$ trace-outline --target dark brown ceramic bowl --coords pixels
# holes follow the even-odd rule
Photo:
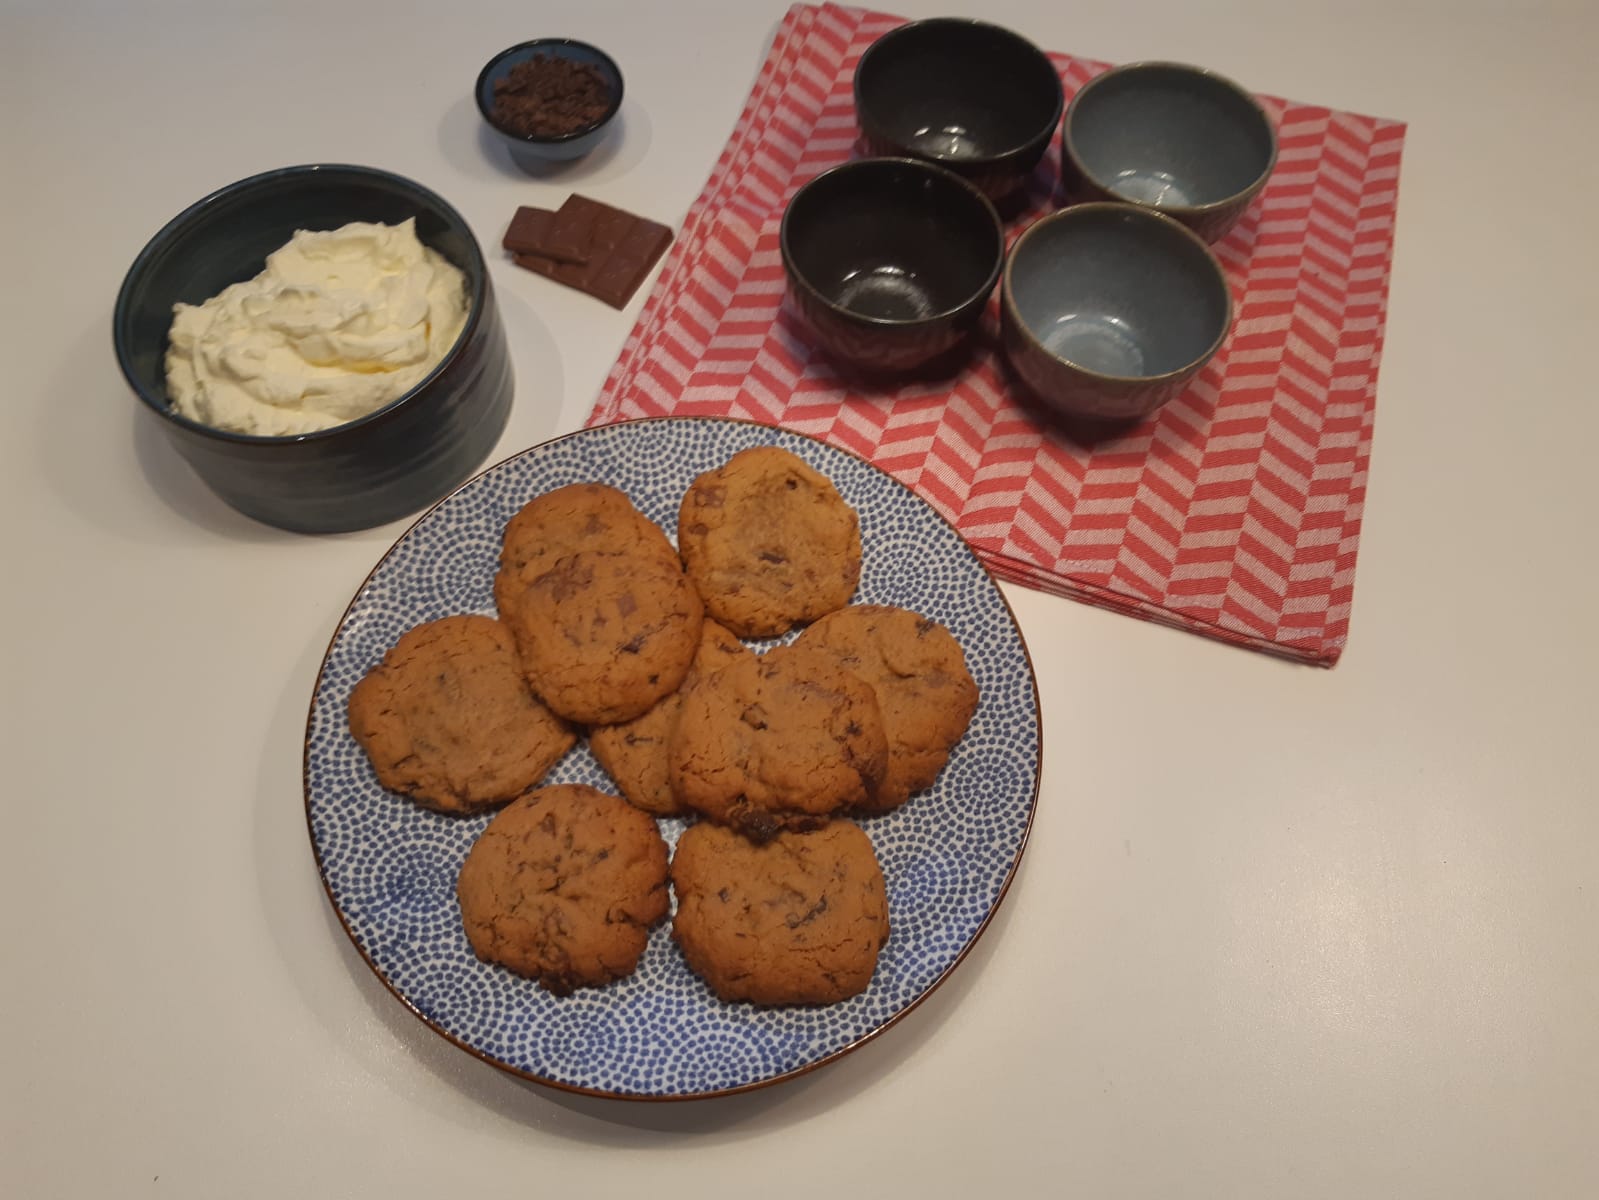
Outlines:
[[[1089,203],[1053,212],[1028,228],[1012,247],[1002,284],[1001,319],[1004,350],[1015,372],[1046,405],[1065,417],[1100,421],[1122,421],[1144,417],[1180,393],[1220,348],[1232,323],[1231,295],[1223,268],[1205,243],[1186,227],[1151,210],[1120,203]]]
[[[931,160],[971,181],[992,198],[1001,200],[1026,182],[1056,132],[1065,104],[1060,77],[1048,56],[1026,39],[1004,28],[981,21],[957,18],[938,18],[908,23],[880,37],[862,55],[854,77],[855,108],[871,153]]]
[[[1116,67],[1092,79],[1077,92],[1068,106],[1062,132],[1062,183],[1072,201],[1105,200],[1141,204],[1176,219],[1212,243],[1232,228],[1268,181],[1276,160],[1278,142],[1269,118],[1258,101],[1236,83],[1203,68],[1168,62],[1145,62]]]
[[[196,202],[158,231],[133,262],[118,294],[113,315],[113,343],[120,367],[144,412],[205,483],[230,506],[267,524],[301,532],[333,532],[372,527],[421,510],[470,476],[495,445],[507,421],[514,389],[508,346],[482,252],[463,216],[434,192],[398,175],[362,166],[316,164],[269,171],[234,183]],[[342,425],[296,436],[255,436],[214,428],[179,414],[168,402],[164,362],[175,302],[197,304],[262,270],[265,258],[303,229],[328,231],[355,220],[396,224],[414,217],[418,238],[464,272],[469,310],[464,329],[440,363],[418,385],[377,411]]]
[[[781,252],[792,300],[822,346],[839,359],[866,370],[897,371],[917,367],[957,347],[974,329],[998,280],[1004,257],[1004,229],[992,204],[976,187],[942,168],[910,159],[879,158],[852,161],[824,172],[802,186],[785,209],[780,231]]]

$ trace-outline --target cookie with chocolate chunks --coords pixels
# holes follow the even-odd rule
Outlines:
[[[721,467],[697,476],[681,500],[678,527],[679,550],[686,569],[714,618],[742,637],[772,637],[847,605],[859,582],[862,552],[858,516],[826,477],[786,449],[763,445],[737,453]]]
[[[687,689],[670,743],[670,780],[680,803],[753,839],[764,840],[785,829],[816,828],[838,813],[872,806],[886,768],[888,751],[881,715],[871,687],[844,669],[830,653],[793,644],[734,661]]]
[[[683,811],[669,783],[669,742],[681,711],[682,695],[702,677],[716,673],[734,660],[752,653],[740,640],[708,618],[703,624],[700,646],[681,687],[633,720],[613,725],[595,727],[589,731],[589,746],[596,760],[615,782],[628,802],[656,816],[676,816]]]
[[[703,604],[679,567],[654,557],[606,551],[583,551],[563,558],[526,583],[503,574],[497,578],[495,593],[501,619],[512,631],[529,685],[550,709],[566,719],[586,725],[611,724],[636,718],[679,687],[698,648],[703,617]]]
[[[677,904],[672,934],[690,968],[725,1002],[745,1001],[766,1006],[831,1004],[860,993],[868,986],[890,931],[885,879],[869,839],[859,826],[841,819],[813,832],[786,832],[759,846],[725,828],[704,822],[689,827],[679,839],[670,869]]]
[[[586,482],[559,487],[532,498],[509,520],[503,532],[499,565],[499,576],[516,576],[526,583],[564,557],[586,550],[636,554],[669,562],[677,562],[677,554],[663,530],[640,512],[626,493],[606,484]]]
[[[541,788],[514,802],[490,821],[469,852],[459,874],[456,891],[465,933],[476,956],[529,978],[558,996],[579,988],[600,986],[633,973],[646,946],[650,928],[663,919],[669,908],[667,847],[652,818],[618,798],[584,785],[570,784]]]
[[[802,633],[795,644],[822,650],[874,688],[889,744],[886,774],[871,804],[858,811],[875,813],[888,812],[934,782],[976,710],[979,694],[958,643],[945,627],[906,609],[879,605],[852,605],[822,617]]]
[[[366,754],[382,787],[408,796],[425,807],[449,814],[471,814],[502,805],[530,790],[575,743],[577,734],[536,699],[524,677],[511,632],[491,617],[461,614],[425,623],[408,631],[353,688],[346,707],[351,733]]]

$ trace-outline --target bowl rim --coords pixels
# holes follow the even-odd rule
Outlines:
[[[868,138],[899,148],[897,157],[910,155],[911,151],[899,138],[889,135],[871,115],[862,100],[862,77],[882,48],[931,28],[981,29],[1011,43],[1040,62],[1054,81],[1054,104],[1048,121],[1015,144],[1004,150],[985,155],[965,157],[929,156],[920,160],[967,169],[996,165],[1025,154],[1042,139],[1046,148],[1060,124],[1067,107],[1061,73],[1046,51],[1026,37],[1002,25],[975,18],[951,16],[938,16],[908,21],[880,35],[861,54],[852,77],[852,94],[857,118]]]
[[[885,331],[908,330],[960,316],[975,307],[986,304],[1003,273],[1006,257],[1004,225],[991,199],[971,181],[946,168],[925,160],[896,156],[875,156],[848,160],[819,172],[798,187],[784,206],[778,233],[780,256],[788,279],[828,310],[850,320]],[[991,221],[995,237],[995,253],[991,267],[979,288],[958,303],[928,315],[909,319],[872,316],[840,305],[820,290],[800,269],[790,248],[790,217],[797,200],[821,181],[837,175],[881,170],[889,166],[904,168],[929,175],[946,186],[953,186],[980,202]]]
[[[1277,130],[1260,99],[1230,77],[1210,68],[1176,60],[1148,59],[1119,64],[1095,75],[1078,88],[1065,108],[1061,131],[1062,154],[1072,167],[1096,187],[1113,196],[1118,195],[1111,186],[1087,168],[1072,137],[1073,118],[1083,100],[1107,80],[1158,69],[1198,77],[1238,96],[1258,119],[1267,136],[1268,152],[1265,164],[1250,183],[1222,198],[1201,204],[1156,204],[1120,197],[1114,202],[1125,203],[1166,214],[1196,218],[1247,203],[1265,187],[1275,169],[1280,149]]]
[[[485,122],[499,134],[516,143],[532,146],[558,146],[576,141],[606,126],[621,108],[625,85],[623,75],[615,60],[603,49],[585,41],[562,37],[543,37],[528,40],[509,47],[490,58],[480,71],[473,89],[476,105]],[[529,59],[540,51],[559,50],[564,48],[574,48],[591,54],[599,60],[603,69],[614,81],[610,102],[602,116],[577,130],[557,135],[520,134],[509,131],[492,117],[492,106],[486,95],[489,77],[496,67],[514,56],[522,60]]]
[[[1220,259],[1204,239],[1176,219],[1150,208],[1122,201],[1091,201],[1058,209],[1041,217],[1026,228],[1013,243],[1007,256],[1001,284],[1001,304],[1013,327],[1031,346],[1051,360],[1097,382],[1141,387],[1179,380],[1209,362],[1221,348],[1232,331],[1235,311],[1231,285]],[[1210,265],[1223,297],[1223,316],[1218,333],[1205,349],[1180,366],[1159,374],[1139,375],[1116,375],[1087,367],[1048,348],[1038,337],[1029,323],[1023,320],[1013,292],[1013,267],[1028,239],[1043,226],[1112,212],[1135,221],[1150,221],[1168,234],[1175,233],[1201,252]]]
[[[383,169],[343,163],[310,163],[270,169],[227,184],[194,201],[165,223],[140,249],[124,276],[113,307],[112,330],[114,348],[121,373],[137,397],[156,416],[194,434],[241,445],[265,445],[319,442],[347,436],[389,417],[425,390],[459,358],[480,325],[489,283],[487,264],[473,231],[462,215],[438,194],[411,179]],[[138,380],[124,333],[134,282],[164,245],[180,234],[193,219],[211,207],[245,193],[292,178],[333,179],[340,176],[381,181],[410,192],[421,204],[434,208],[464,233],[471,260],[466,264],[451,262],[464,275],[468,293],[467,315],[459,334],[440,360],[418,383],[376,410],[346,422],[305,433],[276,435],[247,434],[210,425],[180,414],[169,402],[151,395]]]

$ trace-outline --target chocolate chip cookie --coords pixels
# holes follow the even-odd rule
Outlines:
[[[496,620],[482,615],[445,617],[410,629],[354,687],[346,705],[350,727],[384,788],[406,794],[424,806],[449,814],[473,813],[505,803],[534,787],[575,742],[576,733],[535,698],[522,672],[512,634]]]
[[[830,652],[794,644],[734,661],[686,691],[669,749],[671,786],[682,804],[760,841],[784,829],[814,828],[838,812],[872,805],[887,763],[887,743],[880,711],[871,687],[844,669]]]
[[[673,816],[683,811],[670,785],[668,747],[680,712],[682,695],[699,677],[713,674],[734,659],[752,652],[727,630],[708,618],[703,624],[700,646],[679,689],[656,703],[641,716],[619,724],[596,727],[590,731],[589,746],[598,762],[617,784],[625,798],[643,810],[657,816]]]
[[[812,832],[785,832],[760,846],[723,827],[703,822],[688,828],[679,839],[670,870],[677,901],[672,934],[690,966],[724,1002],[748,1001],[758,1005],[829,1004],[857,995],[869,985],[880,952],[890,936],[885,880],[868,836],[853,822],[838,820]]]
[[[470,850],[458,877],[457,892],[465,933],[476,955],[534,980],[557,996],[581,987],[597,987],[633,973],[645,948],[649,930],[668,913],[668,850],[652,818],[618,798],[583,785],[569,784],[541,788],[514,802],[493,818]]]
[[[579,483],[561,487],[535,497],[513,516],[503,531],[499,575],[513,574],[529,582],[562,558],[584,551],[634,553],[674,560],[676,553],[663,531],[640,512],[625,493],[611,486],[595,483]]]
[[[687,571],[714,618],[742,637],[772,637],[847,604],[857,587],[862,560],[858,517],[827,478],[787,450],[766,445],[741,451],[720,468],[698,476],[681,500],[678,531],[679,549]]]
[[[535,693],[558,715],[583,724],[611,724],[634,719],[680,686],[698,647],[703,619],[702,602],[675,559],[663,559],[650,553],[585,550],[553,560],[540,574],[502,570],[496,578],[495,596],[501,618],[514,634],[524,672]]]
[[[873,802],[859,811],[877,813],[889,811],[934,781],[966,729],[978,703],[978,691],[956,639],[941,625],[902,608],[855,604],[823,617],[801,634],[796,643],[832,653],[843,666],[872,686],[882,713],[888,744],[888,768]]]

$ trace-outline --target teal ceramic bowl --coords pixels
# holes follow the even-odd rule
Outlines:
[[[1062,183],[1067,196],[1074,201],[1117,200],[1144,205],[1178,220],[1212,243],[1230,231],[1268,181],[1276,161],[1277,140],[1268,116],[1256,98],[1231,80],[1203,68],[1168,62],[1145,62],[1116,67],[1092,79],[1075,94],[1066,112],[1062,133]]]
[[[1117,203],[1090,203],[1057,211],[1029,227],[1012,247],[1002,282],[1001,325],[1004,350],[1015,373],[1048,407],[1064,417],[1100,421],[1123,421],[1144,417],[1180,393],[1222,346],[1232,320],[1231,296],[1223,268],[1205,243],[1187,227],[1149,210]]]

